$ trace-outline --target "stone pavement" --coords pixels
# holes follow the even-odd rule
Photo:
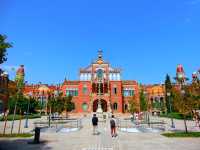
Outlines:
[[[91,118],[88,117],[83,119],[83,127],[80,131],[68,133],[41,133],[41,137],[42,143],[38,145],[30,145],[26,143],[31,139],[12,139],[0,138],[0,149],[3,150],[19,150],[17,149],[24,150],[28,149],[30,150],[34,149],[55,150],[150,150],[148,149],[157,150],[200,150],[200,138],[167,138],[162,136],[158,133],[127,133],[118,131],[118,138],[112,138],[110,134],[109,121],[105,123],[100,123],[99,126],[100,135],[92,135]]]

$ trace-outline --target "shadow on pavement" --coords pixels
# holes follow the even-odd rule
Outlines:
[[[40,144],[27,144],[29,143],[34,140],[32,139],[24,139],[22,138],[18,139],[0,138],[0,150],[35,150],[39,149],[46,150],[51,150],[52,148],[47,146],[47,143],[49,142],[45,141],[41,141]]]

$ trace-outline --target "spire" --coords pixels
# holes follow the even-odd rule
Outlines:
[[[103,56],[102,55],[103,52],[100,48],[98,51],[98,59],[101,60],[102,60]]]
[[[103,59],[103,54],[102,56],[103,51],[100,49],[98,51],[98,57],[97,62],[98,64],[102,64],[104,62]]]

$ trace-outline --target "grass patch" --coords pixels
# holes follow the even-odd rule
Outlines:
[[[166,133],[160,134],[166,137],[170,137],[171,138],[176,137],[174,138],[179,137],[200,137],[200,132],[191,132],[187,133],[183,132],[176,132],[172,133]]]
[[[31,114],[27,117],[30,119],[41,118],[41,115],[39,114]],[[8,115],[8,116],[7,120],[10,121],[14,120],[13,119],[13,114],[12,114]],[[15,120],[19,120],[20,119],[20,115],[16,114],[15,116]],[[0,121],[4,121],[4,119],[2,115],[0,118]],[[26,115],[24,115],[23,114],[22,119],[25,119],[26,117]]]
[[[32,135],[34,134],[26,133],[22,133],[20,134],[4,134],[6,135],[0,134],[0,137],[15,138],[17,137],[26,138],[34,136]]]

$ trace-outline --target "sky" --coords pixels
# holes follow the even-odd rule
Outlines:
[[[136,80],[141,83],[147,84],[158,83],[163,83],[167,73],[173,78],[176,73],[176,65],[182,64],[188,77],[191,78],[191,73],[200,68],[200,63],[199,59],[200,53],[200,0],[72,0],[0,0],[0,34],[4,34],[8,37],[7,41],[12,42],[14,48],[8,49],[8,60],[1,67],[8,71],[12,80],[15,74],[12,68],[16,68],[21,64],[25,64],[25,78],[28,83],[36,83],[40,82],[50,84],[54,84],[62,82],[65,78],[77,81],[79,69],[89,66],[91,61],[97,59],[97,50],[102,49],[104,59],[110,62],[113,67],[118,67],[122,69],[122,76],[123,80]]]

